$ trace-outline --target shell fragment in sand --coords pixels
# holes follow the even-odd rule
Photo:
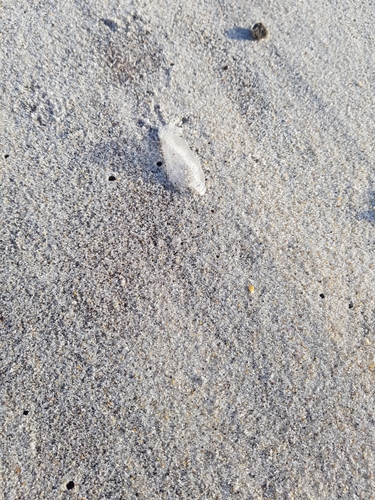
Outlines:
[[[204,174],[197,156],[192,152],[184,138],[181,136],[182,130],[173,125],[166,125],[159,128],[159,137],[165,162],[165,170],[170,181],[176,188],[181,189],[191,188],[201,195],[205,194],[206,190]]]

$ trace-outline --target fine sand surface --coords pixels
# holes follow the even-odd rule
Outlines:
[[[0,5],[1,28],[0,185],[1,304],[0,367],[0,497],[7,500],[66,499],[375,499],[375,106],[375,3],[370,1],[334,0],[200,0],[101,0],[27,1],[3,0]],[[165,176],[158,136],[159,127],[170,122],[182,127],[184,138],[199,157],[206,179],[206,195],[176,191]],[[270,33],[264,41],[251,40],[250,27],[262,21]]]

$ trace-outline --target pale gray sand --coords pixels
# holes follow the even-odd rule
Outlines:
[[[374,397],[375,313],[374,300],[375,176],[374,172],[375,6],[371,2],[247,1],[206,0],[201,2],[113,1],[18,2],[6,0],[2,3],[1,108],[1,362],[0,489],[4,499],[182,499],[375,499],[375,410]],[[157,135],[158,126],[172,121],[182,126],[185,138],[200,158],[207,181],[206,196],[175,193],[163,173]],[[251,41],[249,28],[260,20],[270,30],[267,40]]]

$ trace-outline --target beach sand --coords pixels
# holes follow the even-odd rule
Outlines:
[[[2,1],[0,207],[1,277],[0,394],[0,487],[4,499],[335,499],[375,499],[375,304],[374,295],[375,195],[374,147],[375,9],[370,2],[303,0],[168,2],[164,0],[25,2]],[[206,195],[175,191],[164,172],[157,129],[168,122],[180,126],[191,149],[198,155],[206,178]],[[268,28],[267,39],[253,41],[250,28],[260,21]]]

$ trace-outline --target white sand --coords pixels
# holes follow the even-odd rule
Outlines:
[[[375,499],[375,366],[374,246],[375,242],[374,102],[375,76],[375,6],[370,2],[206,0],[202,2],[91,1],[25,2],[6,0],[2,3],[0,212],[1,272],[1,351],[0,490],[6,499],[181,499]],[[178,194],[164,175],[157,135],[159,125],[172,122],[182,126],[185,139],[200,158],[206,179],[207,195]],[[262,20],[270,36],[261,42],[250,41],[249,28]]]

